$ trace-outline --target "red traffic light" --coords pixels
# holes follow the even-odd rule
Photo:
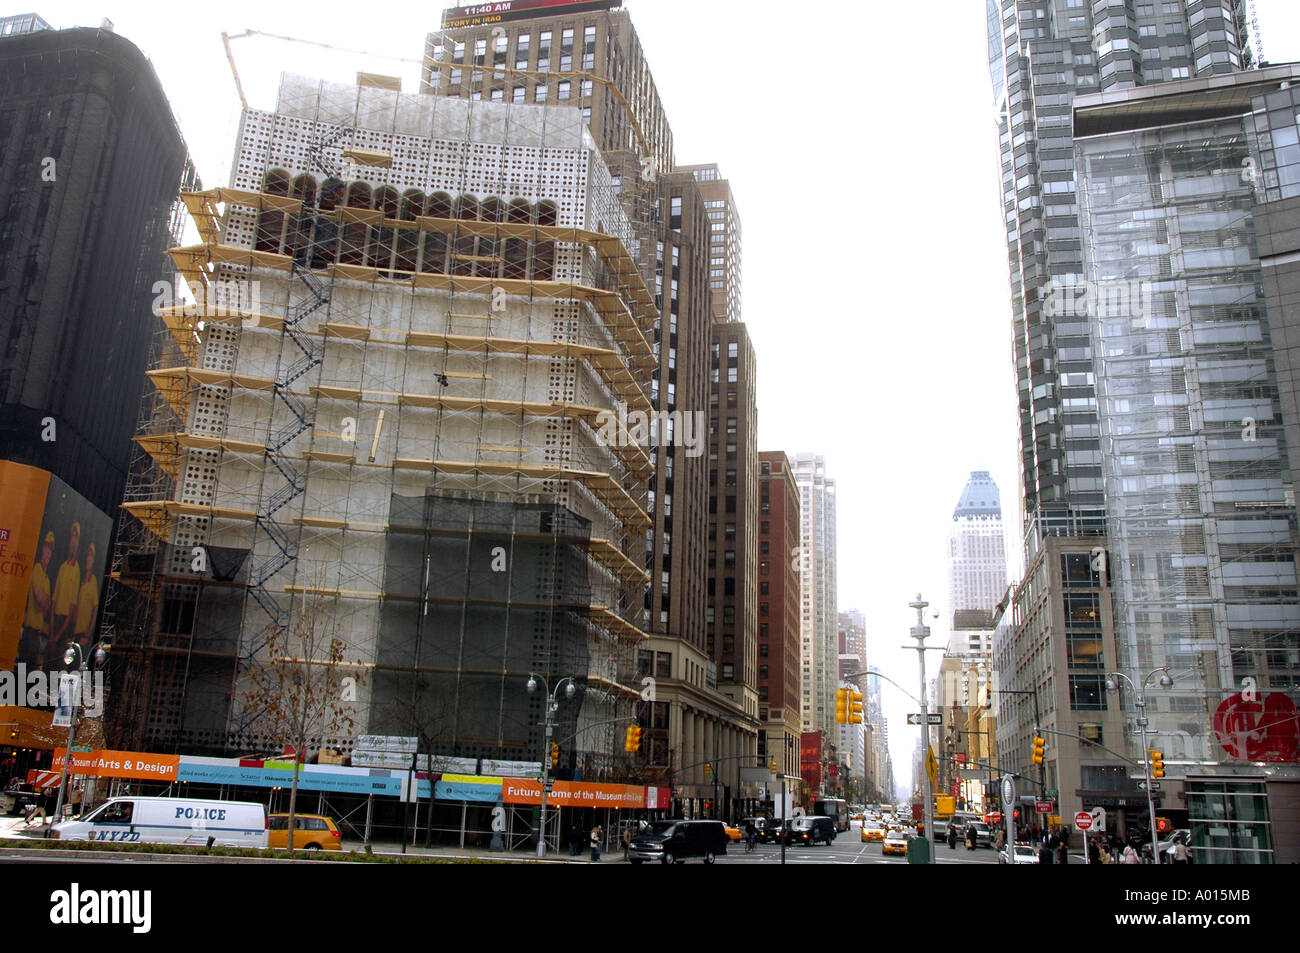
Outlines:
[[[1156,817],[1156,829],[1158,833],[1163,834],[1168,833],[1172,828],[1172,824],[1169,818],[1165,817]]]

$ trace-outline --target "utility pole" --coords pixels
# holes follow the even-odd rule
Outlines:
[[[933,795],[929,767],[933,756],[930,742],[929,709],[925,670],[925,648],[924,641],[930,634],[930,628],[924,624],[924,610],[929,605],[918,592],[915,600],[908,605],[917,612],[917,624],[910,629],[910,634],[917,641],[917,645],[913,647],[918,653],[920,676],[920,698],[922,710],[922,725],[926,762],[924,796],[924,835],[928,847],[932,845],[934,836],[933,816]],[[931,846],[930,854],[932,862],[937,859]]]

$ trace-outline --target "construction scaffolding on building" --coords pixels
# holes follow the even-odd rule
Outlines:
[[[114,560],[114,580],[122,588],[111,625],[136,677],[122,709],[139,745],[211,752],[268,750],[278,743],[243,700],[250,667],[264,663],[268,633],[289,627],[306,603],[324,612],[360,675],[356,704],[359,732],[435,736],[440,754],[534,761],[541,753],[542,700],[525,692],[529,673],[578,679],[579,695],[559,712],[561,767],[592,781],[628,774],[631,763],[616,745],[642,703],[633,683],[636,644],[644,638],[646,491],[651,459],[635,439],[608,439],[610,421],[636,410],[655,416],[647,394],[657,355],[647,339],[657,313],[638,263],[643,251],[578,110],[407,95],[371,77],[346,87],[286,75],[273,113],[245,108],[232,186],[183,196],[201,241],[172,251],[177,269],[201,301],[158,309],[167,336],[149,376],[156,388],[137,439],[145,479],[134,481],[123,509],[134,526]],[[312,743],[348,751],[352,737],[321,737]],[[437,724],[412,724],[412,712],[428,709]]]

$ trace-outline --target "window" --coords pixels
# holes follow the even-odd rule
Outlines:
[[[574,30],[571,28],[562,31],[560,54],[560,71],[568,71],[572,70],[572,57],[574,42]]]
[[[531,41],[531,36],[526,34],[518,37],[517,42],[515,62],[515,68],[522,70],[528,68],[529,52]]]
[[[1071,675],[1069,679],[1071,706],[1072,710],[1106,710],[1106,703],[1104,689],[1104,676],[1100,675],[1077,676]]]
[[[550,55],[551,49],[552,33],[548,31],[540,34],[539,39],[537,68],[540,70],[548,70],[550,66]]]
[[[682,200],[681,196],[673,196],[670,201],[670,216],[669,227],[672,229],[680,229],[682,216]]]
[[[546,103],[548,96],[548,84],[540,84],[535,87],[535,102],[540,103]]]
[[[593,26],[587,26],[584,30],[584,36],[582,66],[584,70],[594,70],[595,62],[596,36],[596,28]]]
[[[525,102],[525,97],[526,91],[524,86],[515,86],[512,91],[512,103],[521,103]]]
[[[655,677],[660,678],[670,678],[672,670],[672,653],[668,652],[657,652],[656,656]]]
[[[570,99],[571,83],[568,81],[562,81],[558,83],[557,91],[557,99],[562,100],[566,100]]]

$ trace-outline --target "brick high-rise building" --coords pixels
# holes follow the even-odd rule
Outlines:
[[[788,458],[783,451],[763,451],[759,453],[758,592],[758,683],[760,732],[758,755],[767,760],[776,760],[779,775],[798,776],[800,772],[801,707],[800,702],[799,570],[800,522],[799,493]]]

